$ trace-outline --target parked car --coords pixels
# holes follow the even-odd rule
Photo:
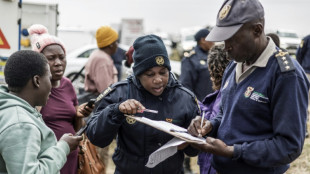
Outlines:
[[[289,54],[294,56],[301,41],[301,40],[298,36],[296,32],[291,30],[285,30],[281,29],[283,30],[277,30],[276,33],[279,37],[280,41],[280,47],[286,49],[289,53]]]
[[[84,73],[84,69],[82,69],[85,65],[91,53],[96,49],[97,49],[97,45],[95,44],[90,44],[92,45],[87,45],[77,49],[71,52],[67,55],[67,66],[64,75],[74,82],[72,82],[72,83],[76,90],[76,93],[79,94],[84,88],[84,80],[85,76]],[[171,60],[171,65],[172,71],[177,79],[180,75],[181,71],[181,65],[179,61],[175,61]],[[122,80],[126,78],[128,75],[132,73],[132,69],[125,66],[123,60]],[[129,50],[129,46],[119,44],[119,47],[125,50]]]

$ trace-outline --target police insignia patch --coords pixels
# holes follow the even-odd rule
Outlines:
[[[250,86],[248,87],[247,88],[247,89],[244,94],[245,97],[248,98],[254,90],[254,88]]]
[[[128,117],[126,117],[126,120],[128,124],[133,124],[137,121],[135,119]]]
[[[166,118],[166,121],[170,123],[172,123],[173,119],[171,118]]]
[[[155,59],[157,64],[160,66],[164,65],[164,58],[161,56],[157,56]]]
[[[227,16],[231,8],[231,6],[229,5],[225,5],[222,9],[219,14],[219,19],[222,20]]]
[[[302,40],[300,44],[300,48],[302,48],[304,43],[304,40]]]

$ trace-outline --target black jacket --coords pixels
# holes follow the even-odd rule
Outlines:
[[[194,156],[198,154],[198,150],[194,149],[189,146],[183,150],[178,152],[153,168],[149,168],[145,167],[148,159],[148,156],[174,137],[147,125],[127,119],[118,109],[119,104],[128,99],[135,99],[141,102],[148,109],[158,110],[158,114],[150,113],[144,113],[141,115],[153,120],[162,120],[167,121],[185,128],[187,128],[193,118],[197,115],[199,111],[195,97],[190,91],[183,87],[170,75],[168,85],[161,96],[155,96],[146,91],[134,76],[129,77],[127,80],[119,82],[111,86],[107,91],[99,104],[94,116],[90,120],[87,132],[87,136],[93,144],[100,147],[104,147],[110,144],[117,134],[117,147],[113,156],[113,160],[116,166],[116,173],[141,174],[153,173],[156,174],[178,174],[183,173],[183,165],[184,153],[190,156]]]
[[[193,50],[183,58],[181,65],[181,70],[180,81],[184,87],[188,88],[189,89],[197,96],[198,100],[202,101],[208,94],[213,93],[212,84],[211,80],[210,79],[210,75],[207,62],[208,52],[203,51],[199,46],[196,46],[194,50]]]

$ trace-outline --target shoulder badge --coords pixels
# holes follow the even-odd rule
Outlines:
[[[206,61],[204,60],[200,60],[200,64],[202,65],[206,65]]]
[[[184,57],[189,58],[193,55],[196,54],[195,51],[196,50],[191,50],[190,52],[186,52],[184,53]]]
[[[300,48],[302,48],[304,43],[304,40],[302,40],[300,44]]]
[[[116,89],[116,87],[121,85],[128,84],[128,81],[126,80],[122,81],[121,81],[111,85],[106,89],[96,98],[96,102],[98,102],[104,97]]]
[[[281,70],[281,72],[288,72],[296,69],[295,68],[295,67],[292,61],[291,57],[290,57],[288,52],[283,52],[280,48],[276,53],[275,57],[276,57],[277,60]]]
[[[197,105],[198,109],[198,114],[201,115],[201,111],[200,106],[199,106],[197,97],[195,96],[193,92],[186,88],[182,86],[180,86],[180,89],[186,92],[190,95],[191,95],[192,99],[193,98]]]

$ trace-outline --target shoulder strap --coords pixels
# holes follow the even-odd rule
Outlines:
[[[189,58],[193,55],[196,54],[195,50],[191,50],[190,52],[186,52],[184,53],[184,57]]]
[[[193,98],[197,105],[198,109],[199,115],[201,115],[201,111],[200,107],[198,103],[198,100],[194,93],[188,89],[183,86],[179,86],[180,89],[186,92],[190,95],[191,95],[192,99]]]
[[[116,89],[116,87],[121,86],[119,85],[129,84],[128,80],[123,80],[125,81],[122,81],[115,83],[111,85],[100,94],[96,99],[96,103],[98,102],[104,97]]]
[[[288,72],[296,69],[295,68],[295,67],[292,61],[291,57],[290,57],[288,52],[283,52],[280,48],[275,54],[275,56],[277,60],[280,67],[281,72]]]

